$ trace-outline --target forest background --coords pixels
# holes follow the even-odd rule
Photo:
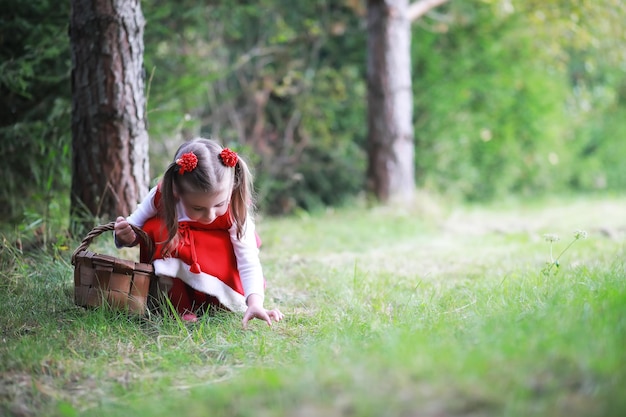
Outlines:
[[[447,2],[413,24],[412,51],[416,181],[419,189],[460,201],[489,201],[512,194],[527,197],[556,193],[623,192],[626,182],[623,162],[626,158],[626,35],[622,22],[626,20],[626,6],[620,0],[566,1],[467,0]],[[270,215],[340,205],[362,195],[365,190],[367,107],[365,2],[356,0],[298,2],[275,0],[210,2],[147,0],[141,3],[146,22],[144,39],[151,177],[156,179],[181,141],[198,135],[221,138],[251,158],[255,168],[259,210]],[[47,234],[67,227],[71,176],[71,65],[68,29],[70,2],[1,0],[0,33],[0,169],[0,212],[3,226],[23,233],[36,228]]]

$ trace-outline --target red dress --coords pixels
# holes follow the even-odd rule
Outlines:
[[[166,251],[165,244],[167,233],[163,220],[158,214],[145,222],[142,228],[155,244],[154,253],[150,260],[145,244],[141,244],[141,262],[152,262],[157,276],[171,277],[173,284],[168,293],[170,300],[179,313],[203,311],[210,305],[242,312],[246,310],[245,289],[241,278],[234,243],[234,229],[232,215],[228,211],[208,225],[193,221],[179,221],[178,245],[175,250]],[[247,242],[235,242],[240,247],[239,252],[256,253],[257,258],[249,270],[258,265],[260,272],[260,261],[258,261],[258,247],[261,243],[255,232],[253,237],[249,237]],[[248,285],[248,292],[262,293],[264,289],[264,280],[261,273],[261,284],[256,278],[253,285]],[[157,204],[161,194],[158,190],[155,196]],[[241,260],[242,265],[247,264]]]

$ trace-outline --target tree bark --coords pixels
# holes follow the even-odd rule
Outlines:
[[[368,0],[367,24],[368,42],[367,74],[368,86],[368,187],[381,202],[398,201],[409,202],[413,200],[415,187],[414,170],[414,148],[412,118],[413,112],[410,51],[411,25],[407,12],[409,4],[408,0]]]
[[[148,191],[149,177],[148,140],[145,109],[143,57],[143,29],[145,23],[139,0],[72,0],[72,9],[69,33],[72,53],[72,71],[71,75],[73,100],[72,115],[72,162],[71,216],[73,226],[93,224],[93,217],[106,222],[120,215],[128,215]]]

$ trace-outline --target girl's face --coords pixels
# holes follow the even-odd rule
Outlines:
[[[181,201],[187,215],[191,220],[206,224],[210,224],[218,217],[225,214],[228,209],[232,192],[229,186],[214,193],[200,192],[188,192],[181,195]]]

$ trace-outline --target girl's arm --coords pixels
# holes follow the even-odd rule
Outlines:
[[[146,221],[157,214],[157,210],[154,202],[157,189],[157,187],[153,187],[144,200],[140,203],[135,211],[126,219],[120,216],[116,220],[114,231],[114,238],[117,247],[128,246],[133,246],[137,244],[137,236],[130,226],[131,224],[137,227],[142,227]]]
[[[245,329],[249,320],[256,318],[264,321],[271,326],[272,320],[277,321],[283,320],[284,316],[278,309],[268,310],[263,307],[265,282],[260,261],[254,223],[250,218],[246,223],[245,232],[241,239],[237,239],[236,224],[229,230],[235,253],[239,272],[246,299],[247,308],[242,321]]]
[[[258,294],[263,302],[264,294],[265,283],[256,240],[255,227],[253,220],[249,218],[246,222],[244,233],[240,240],[237,237],[236,223],[229,230],[230,237],[234,250],[237,261],[237,265],[244,292],[246,299],[252,294]]]
[[[153,217],[157,214],[157,209],[155,203],[155,197],[158,187],[157,185],[150,190],[148,194],[143,200],[137,207],[135,211],[129,216],[128,215],[127,221],[131,224],[137,227],[143,227],[143,226],[147,220]]]

